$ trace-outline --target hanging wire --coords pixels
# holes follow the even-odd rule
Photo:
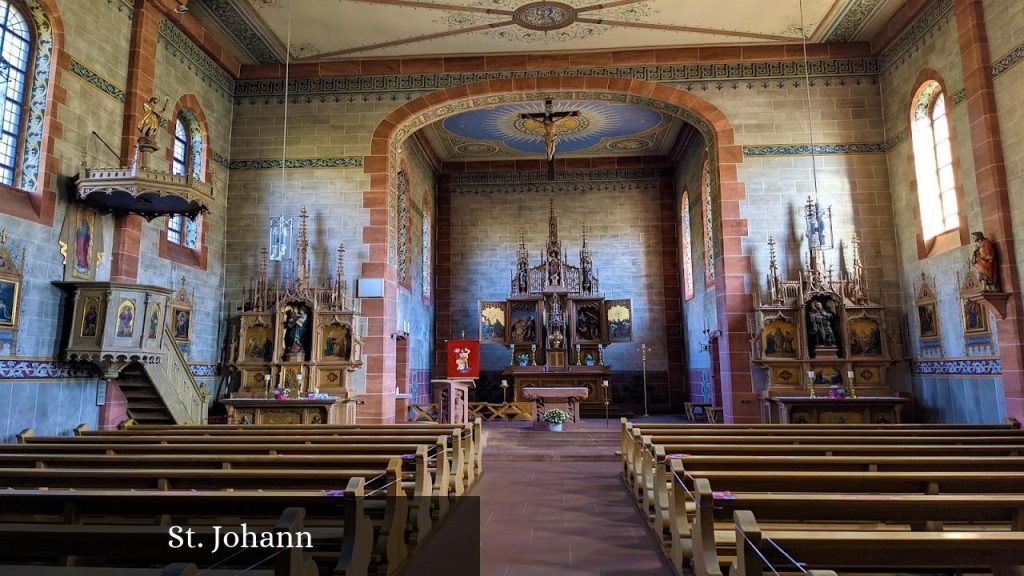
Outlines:
[[[818,198],[818,182],[816,166],[816,156],[813,131],[813,122],[811,106],[811,92],[809,68],[807,45],[808,36],[805,21],[803,0],[799,0],[800,26],[802,42],[805,88],[806,94],[808,127],[812,166],[812,174],[813,178],[815,203],[817,204]]]
[[[286,176],[286,158],[288,125],[289,93],[290,69],[290,45],[292,29],[292,12],[293,2],[289,0],[287,21],[286,48],[284,79],[284,100],[283,123],[282,157],[281,162],[281,182],[282,198],[285,194]]]

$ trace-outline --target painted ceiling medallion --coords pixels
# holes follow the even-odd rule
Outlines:
[[[521,27],[539,31],[550,31],[568,27],[576,21],[577,15],[576,9],[569,5],[559,2],[540,1],[523,5],[514,12],[513,21]]]

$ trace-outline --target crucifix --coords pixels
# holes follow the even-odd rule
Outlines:
[[[545,148],[548,165],[548,180],[552,182],[555,178],[555,169],[554,158],[556,149],[558,134],[556,130],[558,124],[567,118],[579,116],[579,111],[568,111],[554,112],[552,100],[548,98],[545,102],[545,111],[542,113],[526,113],[519,115],[522,120],[532,120],[538,123],[543,127]]]

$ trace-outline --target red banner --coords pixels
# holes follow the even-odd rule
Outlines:
[[[476,340],[448,340],[447,345],[447,378],[452,379],[460,378],[473,379],[478,378],[480,373],[480,343]]]

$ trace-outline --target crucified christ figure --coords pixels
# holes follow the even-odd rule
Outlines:
[[[551,100],[545,100],[545,111],[542,113],[537,113],[521,114],[521,118],[525,120],[532,120],[541,124],[543,128],[546,157],[548,162],[548,170],[549,180],[554,180],[554,159],[557,145],[557,141],[559,134],[557,130],[558,124],[567,118],[579,116],[579,111],[569,111],[553,112],[553,104]]]

